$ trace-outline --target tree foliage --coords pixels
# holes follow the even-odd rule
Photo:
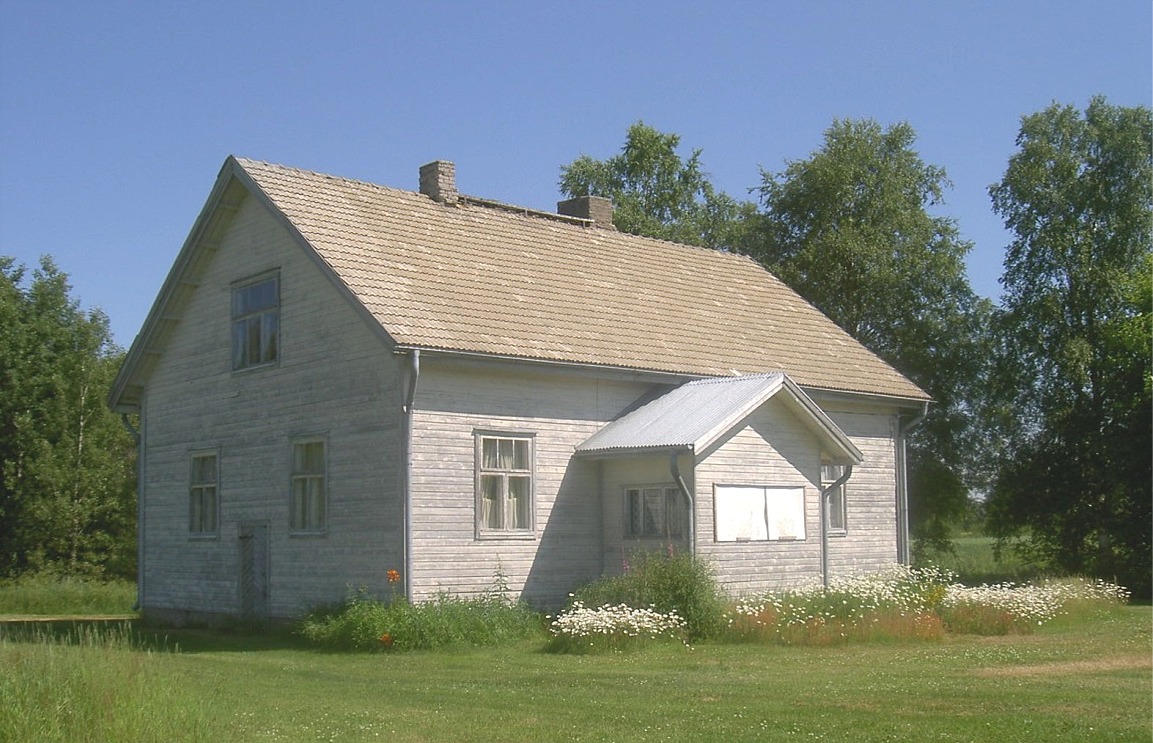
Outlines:
[[[909,440],[909,484],[912,531],[919,547],[948,548],[948,522],[964,514],[970,490],[982,482],[981,429],[975,403],[985,371],[987,325],[993,306],[972,293],[963,261],[972,244],[961,239],[954,220],[933,214],[949,185],[944,169],[924,162],[913,148],[917,134],[904,122],[885,128],[873,120],[837,120],[826,130],[822,148],[806,159],[789,162],[781,173],[764,172],[760,191],[765,211],[754,255],[778,276],[875,353],[922,386],[934,399],[929,415]]]
[[[1150,522],[1153,494],[1150,361],[1153,351],[1150,240],[1153,193],[1153,118],[1147,107],[1124,108],[1095,97],[1084,112],[1060,103],[1023,118],[1015,153],[1001,181],[989,188],[995,209],[1014,236],[1006,255],[997,378],[1003,401],[1001,422],[1008,442],[989,505],[994,528],[1003,537],[1023,537],[1034,554],[1063,569],[1119,579],[1148,597],[1151,568]]]
[[[66,276],[46,257],[25,286],[25,269],[7,257],[0,257],[0,576],[47,568],[69,574],[132,576],[135,570],[135,444],[130,434],[106,407],[106,395],[120,362],[121,353],[112,345],[107,320],[100,312],[82,313],[71,296]]]
[[[694,150],[686,161],[677,152],[681,138],[675,134],[664,134],[640,121],[629,127],[621,153],[603,161],[583,155],[561,169],[560,191],[570,197],[591,195],[611,198],[614,208],[613,224],[620,231],[693,245],[736,251],[743,245],[756,206],[751,202],[743,202],[715,189],[700,165],[701,150]]]

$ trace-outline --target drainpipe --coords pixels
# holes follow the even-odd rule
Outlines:
[[[907,419],[897,416],[897,515],[898,527],[897,542],[898,552],[897,557],[899,564],[909,565],[911,562],[909,513],[908,506],[907,452],[906,442],[908,433],[923,421],[928,411],[927,401],[918,413]]]
[[[678,463],[678,451],[674,450],[670,454],[670,471],[673,479],[687,503],[689,520],[688,528],[689,532],[689,553],[691,557],[695,558],[696,549],[695,522],[695,506],[693,496],[680,473]]]
[[[143,602],[144,570],[144,527],[143,468],[144,454],[142,444],[142,436],[139,430],[134,427],[129,419],[128,414],[121,413],[121,424],[133,438],[136,448],[137,455],[136,472],[137,520],[137,595],[133,610],[138,612],[142,607]]]
[[[820,490],[820,509],[819,507],[821,542],[821,570],[823,587],[828,588],[829,582],[829,567],[828,544],[829,530],[828,507],[830,494],[838,488],[843,486],[849,479],[853,471],[853,465],[846,465],[843,475],[828,486]]]
[[[411,602],[413,597],[412,566],[413,562],[412,557],[413,550],[412,539],[412,444],[414,404],[420,370],[420,349],[413,349],[411,353],[411,363],[408,379],[408,387],[403,408],[403,435],[404,439],[403,444],[404,453],[402,465],[404,470],[403,479],[403,561],[404,593],[407,600]]]

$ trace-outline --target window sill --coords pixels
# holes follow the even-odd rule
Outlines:
[[[291,537],[312,538],[323,537],[327,536],[327,530],[291,530],[288,535]]]
[[[521,542],[536,541],[538,535],[533,531],[526,531],[522,532],[478,532],[475,537],[475,541],[483,541],[487,542],[496,541],[517,541]]]
[[[204,532],[202,533],[190,533],[188,537],[190,541],[215,541],[219,540],[219,532]]]

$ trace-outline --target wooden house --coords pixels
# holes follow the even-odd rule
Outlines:
[[[514,594],[539,607],[556,608],[576,585],[616,571],[634,550],[684,550],[709,560],[726,591],[745,595],[824,576],[870,572],[908,558],[903,455],[905,433],[925,411],[927,395],[748,257],[619,233],[611,227],[611,203],[595,197],[563,201],[552,214],[459,194],[452,164],[440,160],[421,168],[419,192],[407,191],[249,160],[228,158],[113,385],[110,406],[139,416],[139,599],[145,614],[172,621],[228,617],[288,618],[361,588],[385,596],[391,589],[416,601],[442,593],[465,595],[486,591],[500,574]]]

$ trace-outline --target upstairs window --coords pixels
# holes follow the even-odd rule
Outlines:
[[[828,523],[829,532],[846,532],[846,510],[845,485],[843,484],[826,496],[828,511],[827,515]],[[845,468],[841,465],[821,465],[821,485],[822,491],[831,485],[843,476]]]
[[[305,533],[322,533],[326,526],[327,498],[326,475],[326,449],[324,440],[313,440],[294,441],[292,449],[291,508],[290,525],[291,531]]]
[[[628,537],[681,538],[687,533],[687,510],[685,500],[678,487],[668,485],[647,487],[629,488],[625,489],[625,532]]]
[[[477,535],[532,535],[534,527],[533,485],[533,438],[527,435],[499,435],[478,433],[476,437],[476,489]]]
[[[218,529],[218,481],[217,454],[213,452],[194,453],[191,458],[189,498],[189,533],[194,536],[216,536]]]
[[[241,370],[275,363],[278,359],[279,337],[279,281],[277,275],[256,281],[235,286],[232,293],[232,357],[234,370]]]

